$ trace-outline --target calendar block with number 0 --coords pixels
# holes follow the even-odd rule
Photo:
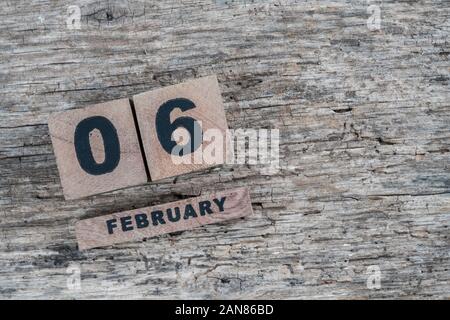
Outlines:
[[[67,111],[51,115],[49,122],[49,130],[55,153],[64,194],[66,199],[74,199],[140,184],[147,183],[147,177],[129,99],[121,99],[91,106],[86,108]]]

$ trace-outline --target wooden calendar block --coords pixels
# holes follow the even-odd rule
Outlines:
[[[216,76],[208,76],[183,83],[139,94],[133,97],[136,112],[146,157],[150,171],[151,181],[178,175],[224,163],[226,155],[226,137],[227,123],[218,82]]]
[[[112,244],[135,240],[151,237],[166,233],[192,229],[199,226],[244,217],[252,214],[252,207],[248,190],[244,188],[237,188],[170,203],[112,214],[78,221],[75,226],[76,235],[80,250],[111,245]]]
[[[134,122],[132,110],[128,99],[122,99],[99,104],[81,109],[67,111],[51,115],[49,122],[49,128],[64,194],[66,199],[74,199],[144,183],[148,180]]]

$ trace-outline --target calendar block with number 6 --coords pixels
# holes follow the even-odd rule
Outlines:
[[[208,76],[183,83],[139,94],[133,97],[138,122],[150,174],[152,180],[157,180],[207,168],[224,162],[226,152],[226,132],[228,128],[217,78],[213,76]],[[205,155],[209,155],[208,144],[214,144],[214,160],[209,162]]]

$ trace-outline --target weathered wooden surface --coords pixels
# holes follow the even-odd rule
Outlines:
[[[31,1],[3,0],[0,11],[0,298],[450,298],[449,222],[450,218],[450,169],[449,10],[447,1],[264,1],[197,1]],[[46,123],[50,113],[126,97],[152,89],[217,72],[230,128],[279,128],[281,134],[280,151],[282,170],[274,175],[263,175],[256,166],[227,166],[76,201],[64,201]],[[166,202],[215,190],[249,185],[255,214],[251,218],[121,245],[81,252],[77,251],[73,223],[83,218]],[[79,5],[82,13],[81,30],[71,30],[66,27],[68,5]],[[369,4],[381,6],[381,31],[370,31],[366,25]],[[367,287],[368,266],[380,267],[382,288],[373,290]],[[67,285],[80,270],[81,288]]]

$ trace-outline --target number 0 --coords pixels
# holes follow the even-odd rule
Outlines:
[[[111,172],[117,167],[120,159],[120,148],[119,139],[115,127],[107,118],[100,116],[94,116],[83,120],[78,124],[75,130],[74,142],[77,158],[82,169],[88,173],[94,175],[100,175]],[[101,133],[104,145],[105,159],[103,163],[98,164],[94,159],[90,143],[89,133],[94,129],[98,129]]]

